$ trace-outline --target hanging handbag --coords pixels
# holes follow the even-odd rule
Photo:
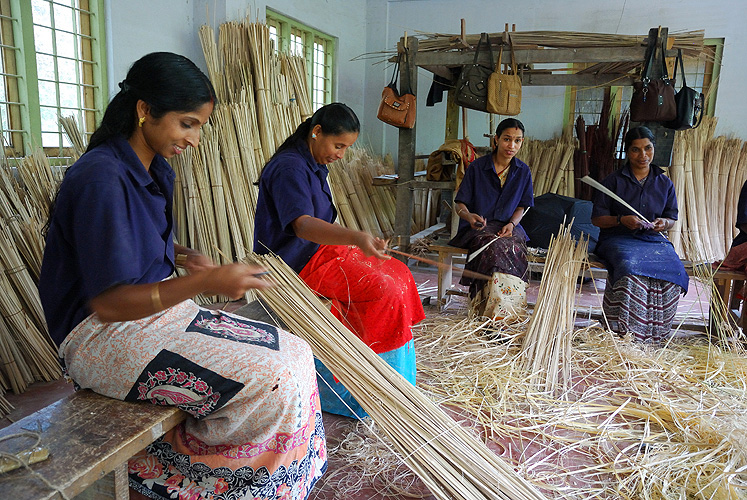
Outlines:
[[[503,48],[502,43],[496,65],[496,70],[490,76],[488,82],[487,105],[487,111],[494,114],[510,116],[519,115],[521,108],[522,84],[516,63],[514,49],[510,34],[506,33],[511,55],[511,66],[514,74],[510,74],[509,70],[502,72],[501,67]]]
[[[457,82],[456,102],[460,106],[481,111],[487,111],[487,93],[488,79],[493,72],[493,68],[484,66],[477,62],[483,43],[487,43],[487,47],[490,52],[490,60],[492,65],[493,58],[492,49],[489,37],[487,33],[482,33],[476,49],[473,64],[464,67]]]
[[[634,90],[630,105],[630,120],[636,122],[663,122],[675,120],[677,112],[674,97],[674,79],[669,79],[664,56],[665,52],[662,40],[662,74],[661,78],[651,79],[650,75],[651,67],[655,58],[658,43],[654,43],[642,73],[642,79],[633,83]]]
[[[678,49],[678,54],[674,69],[674,78],[676,81],[677,65],[679,65],[682,76],[682,86],[679,91],[675,94],[675,103],[677,112],[677,116],[673,121],[665,122],[663,125],[667,128],[678,130],[684,130],[698,127],[703,117],[704,95],[696,90],[687,86],[681,49]]]
[[[404,54],[400,52],[397,57],[393,75],[388,85],[383,89],[381,100],[378,107],[377,118],[386,123],[399,128],[411,129],[414,127],[416,116],[416,97],[413,93],[409,85],[409,77],[407,91],[400,95],[397,88],[400,62]],[[409,69],[407,65],[407,57],[405,54],[405,68]]]

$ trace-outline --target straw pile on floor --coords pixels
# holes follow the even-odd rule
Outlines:
[[[527,138],[517,156],[528,165],[532,174],[532,179],[535,197],[549,192],[575,198],[574,160],[574,153],[577,147],[577,140],[573,137],[571,128],[566,128],[561,137],[545,141],[541,141]]]
[[[717,119],[705,116],[699,128],[676,132],[671,163],[668,173],[674,184],[678,199],[679,219],[668,234],[679,256],[695,262],[720,260],[724,258],[736,233],[736,209],[740,190],[747,177],[747,143],[735,138],[713,137]],[[693,240],[693,244],[689,249],[685,242]]]
[[[270,269],[277,286],[259,291],[262,297],[289,328],[310,343],[315,355],[328,367],[372,417],[406,463],[423,481],[437,498],[450,499],[455,497],[467,499],[538,499],[543,498],[530,483],[518,476],[513,468],[501,460],[470,432],[457,424],[431,401],[416,389],[338,321],[291,269],[277,258],[269,256],[255,256],[252,260]]]

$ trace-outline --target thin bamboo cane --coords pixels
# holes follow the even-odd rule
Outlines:
[[[340,323],[305,284],[279,259],[266,256],[255,256],[255,261],[271,270],[278,286],[262,290],[261,296],[292,330],[310,343],[313,351],[370,414],[406,462],[421,478],[437,498],[450,499],[454,494],[464,499],[511,498],[523,499],[544,498],[528,482],[517,475],[512,467],[507,465],[469,432],[457,424],[429,399],[423,395]]]
[[[684,167],[686,147],[683,136],[681,132],[676,132],[672,152],[672,159],[669,171],[669,176],[673,183],[678,204],[678,218],[673,226],[668,233],[669,238],[675,250],[680,258],[685,258],[685,253],[682,241],[682,233],[687,230],[686,207],[685,174]]]

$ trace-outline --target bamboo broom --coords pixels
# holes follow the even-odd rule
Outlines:
[[[448,499],[455,497],[466,499],[538,499],[543,498],[532,485],[517,475],[513,468],[501,460],[470,432],[458,425],[430,400],[409,383],[339,322],[290,268],[276,257],[255,255],[253,261],[271,270],[277,286],[259,291],[260,295],[289,328],[310,343],[315,354],[345,386],[366,410],[391,441],[404,460],[423,481],[437,498]]]

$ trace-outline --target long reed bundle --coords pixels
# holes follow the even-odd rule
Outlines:
[[[298,56],[294,56],[283,54],[281,56],[282,70],[283,74],[288,75],[290,81],[292,85],[295,101],[298,103],[301,121],[304,121],[313,114],[306,77],[305,58]]]
[[[678,204],[678,218],[673,226],[668,232],[668,236],[676,252],[681,259],[686,257],[686,253],[683,246],[682,239],[683,230],[687,230],[687,211],[684,164],[685,160],[686,144],[681,132],[676,132],[672,152],[672,158],[669,170],[669,176],[672,181],[674,186]]]
[[[272,56],[272,45],[269,38],[269,30],[266,25],[259,23],[246,23],[246,29],[248,33],[252,66],[253,79],[255,86],[255,94],[260,140],[265,157],[263,163],[267,161],[276,148],[274,129],[272,122],[274,114],[272,110],[272,97],[269,93],[271,84],[269,63]]]
[[[65,134],[71,143],[72,147],[72,160],[73,162],[79,158],[86,150],[88,142],[85,132],[82,130],[74,116],[68,116],[66,117],[60,116],[58,120],[63,129]]]
[[[690,129],[683,132],[689,144],[685,165],[685,173],[692,176],[692,181],[694,198],[688,199],[688,207],[695,207],[694,216],[697,217],[696,223],[700,246],[698,250],[701,256],[712,263],[714,259],[714,252],[712,248],[710,236],[710,223],[708,216],[705,184],[704,159],[704,149],[707,142],[712,138],[717,119],[711,117],[704,117],[698,129]],[[690,226],[691,232],[696,226]]]
[[[347,388],[372,417],[407,463],[437,498],[449,499],[453,496],[466,499],[522,499],[543,498],[536,489],[518,475],[471,433],[456,423],[429,399],[411,385],[338,321],[294,272],[278,258],[267,256],[255,256],[253,260],[271,270],[278,286],[259,291],[262,297],[289,328],[310,343],[315,354]]]
[[[723,135],[709,141],[704,145],[703,158],[703,167],[705,183],[705,193],[704,198],[708,224],[710,245],[712,252],[710,259],[715,260],[722,259],[725,255],[723,233],[726,193],[721,191],[720,177],[722,176],[722,154],[726,139]]]
[[[570,232],[573,220],[567,225],[562,225],[556,237],[551,237],[543,274],[539,289],[535,308],[530,320],[519,357],[521,367],[530,374],[528,380],[529,386],[552,394],[567,393],[571,379],[570,354],[575,318],[575,298],[577,277],[582,267],[588,265],[587,256],[588,240],[575,241]]]
[[[746,179],[740,176],[739,169],[740,152],[743,146],[743,140],[732,138],[726,140],[722,152],[722,165],[720,177],[720,186],[719,191],[725,194],[725,205],[723,217],[723,234],[722,243],[725,254],[727,254],[732,242],[737,233],[736,227],[737,207],[738,200],[742,185]]]

